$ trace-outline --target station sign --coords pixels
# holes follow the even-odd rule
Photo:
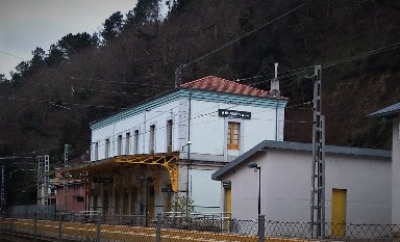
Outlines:
[[[251,119],[251,112],[243,111],[232,110],[222,109],[218,109],[218,115],[221,117],[241,118],[242,119]]]
[[[106,178],[98,177],[94,177],[93,179],[93,183],[103,183],[108,184],[113,183],[113,178]]]
[[[231,181],[223,181],[222,184],[224,188],[231,188]]]

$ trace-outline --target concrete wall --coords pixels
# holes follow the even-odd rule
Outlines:
[[[400,117],[393,120],[393,130],[392,153],[392,224],[400,224],[400,133],[399,135],[400,129]]]
[[[76,185],[78,184],[69,184],[68,187],[66,195],[65,193],[65,189],[61,186],[57,187],[57,199],[56,197],[57,205],[57,210],[68,212],[82,211],[86,210],[85,205],[87,203],[85,193],[84,185],[82,184]],[[79,201],[78,196],[82,199],[84,200],[80,200]],[[65,201],[65,194],[67,199]],[[67,202],[67,205],[64,203]]]
[[[150,146],[150,126],[155,124],[155,153],[167,153],[167,121],[172,119],[173,125],[177,125],[179,113],[179,101],[174,101],[159,107],[137,114],[125,119],[115,122],[96,130],[92,130],[92,145],[91,160],[95,161],[95,145],[98,144],[98,160],[105,159],[105,147],[106,139],[110,139],[109,157],[113,157],[118,155],[118,139],[119,135],[122,135],[122,154],[126,154],[126,133],[130,133],[130,145],[128,154],[132,155],[136,154],[134,150],[135,146],[136,146],[134,136],[136,130],[139,130],[139,149],[138,154],[149,154]],[[173,151],[180,151],[180,146],[178,142],[178,129],[175,128],[173,132]]]
[[[207,167],[192,167],[189,171],[189,191],[190,197],[194,202],[194,208],[195,212],[221,212],[222,210],[220,204],[221,199],[220,190],[220,182],[215,181],[211,179],[212,173],[216,171],[217,168]]]
[[[155,125],[155,153],[167,153],[167,120],[173,120],[173,144],[172,150],[181,152],[180,158],[208,161],[229,161],[248,150],[263,140],[283,140],[284,108],[256,107],[248,105],[237,105],[217,102],[193,100],[189,97],[184,97],[157,107],[141,112],[124,119],[114,122],[97,129],[92,130],[91,147],[91,161],[98,160],[125,154],[132,155],[136,154],[134,132],[139,130],[139,149],[138,154],[150,154],[150,126]],[[237,122],[241,124],[240,150],[227,150],[228,121]],[[218,109],[227,109],[250,112],[252,116],[250,120],[237,118],[218,117]],[[106,139],[110,141],[108,156],[106,158]],[[122,149],[119,155],[119,142],[121,142]],[[191,143],[190,148],[186,145],[190,138]],[[131,134],[128,143],[126,133]],[[189,127],[189,111],[191,116]],[[121,135],[122,140],[118,141]]]
[[[284,108],[279,109],[263,107],[257,107],[241,105],[235,105],[227,103],[219,103],[195,100],[191,100],[191,110],[190,131],[182,125],[179,134],[184,134],[190,132],[190,139],[191,143],[190,148],[190,159],[210,161],[229,161],[250,149],[263,140],[283,140],[283,130]],[[228,122],[237,122],[241,124],[240,150],[236,151],[227,149],[227,144]],[[251,112],[251,119],[246,119],[223,117],[218,116],[218,109],[227,109],[241,111]],[[187,159],[188,157],[186,148],[185,147],[180,158]],[[185,138],[181,138],[182,140],[181,144],[185,144]],[[275,121],[278,117],[278,122]],[[277,128],[278,136],[276,133]]]
[[[391,165],[390,161],[357,156],[344,156],[326,154],[326,221],[330,223],[331,215],[331,196],[333,188],[347,189],[347,223],[378,223],[383,224],[390,223],[390,173]],[[261,213],[266,215],[266,220],[287,221],[310,221],[311,171],[311,152],[279,150],[270,150],[263,152],[259,152],[248,160],[255,161],[261,168],[262,176]],[[223,181],[231,180],[232,184],[232,217],[239,219],[253,219],[257,218],[258,173],[246,167],[248,161],[243,167],[236,170],[228,176],[224,177]]]
[[[277,100],[260,99],[262,104],[252,104],[253,97],[239,97],[246,100],[246,104],[224,100],[225,94],[214,94],[210,97],[193,96],[190,94],[161,99],[170,101],[152,101],[139,111],[131,115],[126,114],[123,118],[117,119],[110,118],[99,125],[94,125],[92,130],[91,161],[99,160],[120,155],[118,151],[118,143],[122,144],[121,154],[135,155],[135,130],[139,131],[139,154],[150,154],[150,126],[155,125],[155,153],[167,153],[167,131],[166,127],[168,119],[173,121],[173,151],[178,151],[180,160],[178,184],[179,196],[189,195],[193,200],[198,212],[221,212],[220,202],[221,198],[221,190],[220,183],[211,179],[211,174],[223,164],[215,162],[228,162],[250,149],[263,140],[283,140],[284,118],[284,108],[286,101],[275,102]],[[231,121],[240,123],[240,150],[227,150],[228,123]],[[221,117],[217,114],[219,109],[224,109],[251,112],[251,119]],[[189,160],[193,164],[197,162],[202,163],[202,166],[191,165],[187,167],[184,160]],[[109,154],[107,158],[105,149],[107,138],[110,142]],[[126,147],[126,133],[130,133],[129,152]],[[156,200],[157,205],[161,206],[162,200]],[[109,199],[110,207],[114,202]],[[231,99],[239,98],[231,95]],[[122,135],[122,142],[118,139]]]

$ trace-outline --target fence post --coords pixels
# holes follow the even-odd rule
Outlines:
[[[0,215],[0,241],[4,241],[2,240],[3,230],[3,218],[4,220],[3,216],[5,215],[1,214]]]
[[[37,240],[37,212],[34,212],[33,216],[34,222],[34,241],[36,242]]]
[[[161,214],[158,214],[157,217],[156,232],[156,242],[161,242],[161,229],[162,223]]]
[[[10,228],[11,236],[11,240],[14,241],[14,232],[15,234],[14,227],[14,217],[11,217],[11,230]]]
[[[259,240],[257,241],[261,242],[264,242],[265,238],[265,215],[263,215],[259,214],[258,219],[258,236]]]
[[[62,214],[60,214],[58,215],[59,221],[58,226],[59,224],[58,233],[58,241],[61,242],[62,238]]]
[[[97,220],[96,235],[96,242],[100,242],[100,238],[101,234],[100,236],[101,228],[101,215],[99,212],[97,215]]]

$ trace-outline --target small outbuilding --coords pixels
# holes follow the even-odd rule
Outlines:
[[[226,212],[231,212],[233,219],[243,220],[257,218],[258,196],[260,195],[260,213],[264,215],[266,220],[293,222],[310,222],[310,207],[312,180],[312,145],[308,143],[273,141],[266,140],[260,143],[211,175],[214,180],[219,180],[224,188],[223,203]],[[327,145],[325,157],[325,191],[326,222],[339,221],[356,224],[391,224],[391,152],[387,150],[381,150],[333,146]],[[260,194],[258,185],[258,172],[260,172]],[[254,162],[252,167],[259,168],[255,170],[248,166],[249,162]]]
[[[391,186],[392,192],[392,224],[400,224],[400,102],[398,102],[368,115],[369,117],[376,118],[382,118],[386,121],[392,122],[393,126],[392,131],[392,165],[391,169],[392,173],[391,176],[392,182]]]

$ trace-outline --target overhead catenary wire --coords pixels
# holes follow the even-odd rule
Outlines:
[[[396,42],[396,43],[386,46],[376,49],[365,52],[355,55],[336,60],[328,62],[322,65],[323,68],[329,68],[345,63],[363,58],[370,56],[372,56],[391,51],[400,48],[400,42]]]
[[[2,50],[0,50],[0,52],[7,55],[21,60],[26,61],[27,61],[27,60],[23,58],[18,56]]]
[[[206,58],[211,55],[212,55],[221,50],[233,44],[250,35],[269,25],[270,25],[294,12],[308,4],[313,0],[309,0],[305,2],[300,4],[278,16],[266,22],[260,26],[236,38],[211,51],[189,62],[184,65],[188,66],[193,64]]]
[[[60,102],[41,100],[29,98],[24,98],[13,96],[0,96],[0,99],[11,100],[24,101],[38,103],[46,103],[50,105],[60,106],[58,105],[73,106],[84,107],[91,108],[95,107],[96,108],[102,108],[115,109],[124,110],[128,108],[114,107],[116,106],[98,105],[86,104],[72,103]]]

